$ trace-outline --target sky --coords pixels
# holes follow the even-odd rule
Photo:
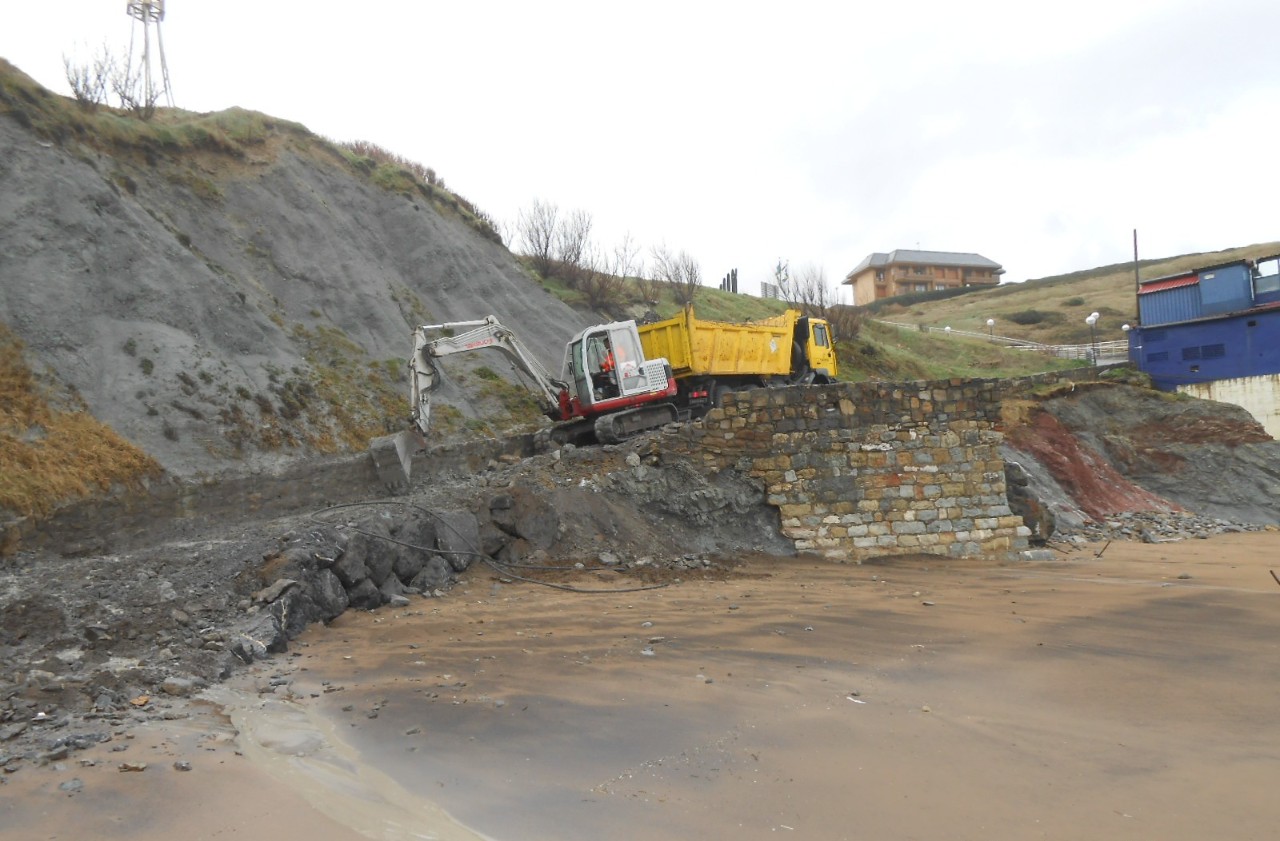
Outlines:
[[[867,254],[903,248],[978,253],[1003,265],[1009,282],[1131,260],[1135,228],[1143,258],[1280,240],[1280,4],[1270,0],[1083,0],[1054,4],[1019,2],[715,2],[487,2],[272,0],[262,3],[168,0],[160,31],[176,106],[199,113],[240,106],[295,121],[335,141],[366,140],[436,170],[447,185],[507,227],[536,201],[591,215],[595,244],[608,253],[627,235],[643,248],[686,252],[698,262],[707,286],[737,267],[740,291],[755,293],[782,258],[796,270],[821,270],[833,288]],[[53,91],[69,95],[63,56],[83,65],[104,46],[117,57],[140,53],[141,25],[127,15],[126,0],[0,0],[0,55]]]

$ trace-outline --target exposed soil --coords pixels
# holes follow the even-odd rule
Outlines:
[[[1053,508],[1061,510],[1060,523],[1064,531],[1113,514],[1138,511],[1182,511],[1232,522],[1276,524],[1280,519],[1280,447],[1246,411],[1234,405],[1174,396],[1130,386],[1101,383],[1079,385],[1070,393],[1044,401],[1025,423],[1008,428],[1006,441],[1013,458],[1036,475],[1038,490]]]
[[[1176,511],[1182,508],[1135,485],[1127,479],[1100,454],[1085,445],[1052,414],[1046,410],[1035,413],[1028,425],[1010,430],[1006,439],[1009,445],[1034,457],[1062,487],[1086,514],[1095,519],[1102,519],[1111,514],[1127,511]]]

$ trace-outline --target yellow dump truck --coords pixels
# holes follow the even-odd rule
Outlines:
[[[746,323],[731,323],[698,319],[690,306],[680,314],[670,319],[637,325],[645,358],[664,358],[668,360],[679,385],[677,403],[695,417],[720,404],[725,393],[756,388],[833,382],[838,373],[833,336],[827,320],[803,316],[799,310],[788,310],[778,317]]]

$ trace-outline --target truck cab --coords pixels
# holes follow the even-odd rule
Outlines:
[[[822,382],[834,381],[838,371],[838,366],[834,344],[834,338],[828,322],[820,318],[801,317],[797,319],[794,334],[795,343],[802,352],[807,368],[814,374],[817,381]]]

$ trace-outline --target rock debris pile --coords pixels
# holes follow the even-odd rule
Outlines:
[[[1188,513],[1138,512],[1126,512],[1109,516],[1104,521],[1087,523],[1077,528],[1068,536],[1080,541],[1133,540],[1149,543],[1173,542],[1191,539],[1205,539],[1219,534],[1249,532],[1276,529],[1274,525],[1232,522],[1221,518],[1203,517]]]

